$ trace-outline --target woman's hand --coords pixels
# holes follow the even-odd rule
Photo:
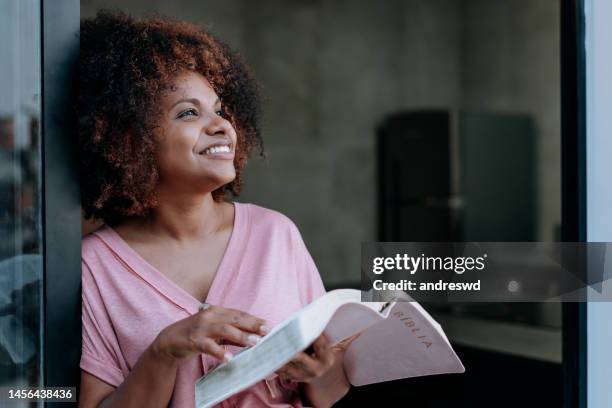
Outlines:
[[[333,346],[330,345],[328,339],[322,334],[312,343],[313,353],[301,352],[296,355],[290,362],[275,372],[283,378],[299,382],[303,382],[307,383],[315,381],[321,382],[332,371],[333,367],[342,365],[344,357],[344,353],[350,344],[361,334],[360,333],[348,338]]]
[[[275,372],[282,378],[304,383],[304,392],[310,403],[317,407],[330,406],[345,395],[350,387],[343,368],[344,354],[351,342],[357,338],[359,334],[353,336],[331,347],[327,338],[322,333],[312,345],[314,353],[300,352],[288,363]]]
[[[210,307],[194,315],[179,321],[163,329],[151,345],[150,349],[154,355],[160,358],[174,361],[186,358],[201,353],[210,355],[222,361],[227,361],[233,356],[220,345],[229,344],[239,346],[248,346],[256,344],[261,337],[269,331],[264,320],[253,316],[245,312],[216,306]]]
[[[316,339],[312,345],[313,352],[309,353],[305,351],[299,353],[288,363],[276,371],[280,377],[294,381],[308,383],[325,377],[335,365],[341,364],[343,360],[344,348],[338,347],[331,347],[325,336],[321,335]]]

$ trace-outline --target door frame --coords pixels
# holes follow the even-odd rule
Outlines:
[[[80,0],[41,0],[42,139],[42,212],[44,265],[43,280],[43,382],[45,387],[73,387],[79,384],[79,362],[81,350],[81,272],[80,251],[81,233],[79,183],[79,175],[71,149],[76,144],[71,131],[73,125],[71,84],[75,83],[73,77],[76,59],[78,55],[78,34],[80,22]],[[48,403],[47,406],[60,406],[59,403]]]
[[[560,0],[561,56],[561,208],[562,240],[569,242],[585,242],[587,237],[586,174],[586,101],[585,24],[585,0]],[[587,349],[586,345],[587,335],[587,304],[580,302],[562,304],[562,353],[563,375],[563,399],[565,408],[587,408]]]

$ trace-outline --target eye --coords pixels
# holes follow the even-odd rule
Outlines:
[[[181,112],[178,116],[178,118],[181,118],[189,116],[198,116],[198,112],[195,109],[191,108]]]
[[[226,114],[223,108],[220,108],[216,110],[215,113],[219,116],[223,118],[226,118]]]

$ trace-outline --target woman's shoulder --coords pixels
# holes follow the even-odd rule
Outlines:
[[[101,254],[106,252],[107,248],[104,241],[110,237],[106,236],[109,234],[107,226],[103,225],[95,230],[86,234],[86,235],[82,237],[81,244],[81,258],[83,263],[90,263],[95,260],[99,259]]]
[[[82,253],[94,249],[100,245],[100,240],[98,234],[102,233],[106,228],[105,224],[95,230],[88,233],[82,237],[81,242]]]
[[[278,231],[278,230],[290,232],[291,234],[298,233],[297,225],[286,215],[276,210],[249,203],[238,203],[241,208],[248,214],[249,221],[252,227],[257,229],[272,230]]]

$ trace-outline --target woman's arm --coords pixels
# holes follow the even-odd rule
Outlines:
[[[205,310],[171,325],[162,330],[152,344],[145,350],[128,376],[117,389],[83,371],[81,378],[81,390],[79,404],[80,408],[92,408],[167,407],[172,395],[175,383],[178,361],[204,353],[226,362],[232,356],[219,345],[218,341],[240,346],[254,345],[267,331],[264,321],[240,311],[213,306]]]
[[[176,360],[162,358],[150,346],[141,356],[128,377],[117,389],[83,370],[81,374],[81,388],[79,406],[83,408],[106,407],[154,406],[167,407],[173,391],[176,376],[177,364]]]

